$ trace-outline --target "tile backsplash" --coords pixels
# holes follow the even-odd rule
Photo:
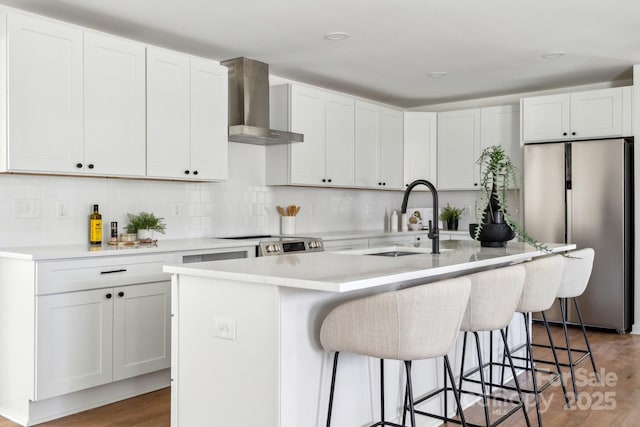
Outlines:
[[[127,222],[126,213],[135,213],[144,210],[165,218],[168,232],[159,238],[180,238],[279,233],[279,218],[275,206],[296,204],[302,207],[296,221],[296,233],[310,233],[324,231],[383,229],[385,210],[401,209],[402,191],[389,191],[295,187],[265,187],[265,147],[244,144],[230,143],[229,156],[229,181],[217,183],[196,183],[99,178],[15,175],[0,175],[0,247],[84,243],[88,241],[88,217],[94,204],[99,204],[104,224],[105,242],[108,234],[108,222],[117,221],[121,233]],[[439,203],[467,207],[461,221],[461,228],[472,222],[475,199],[475,192],[442,192]],[[411,194],[410,207],[431,206],[431,196],[424,191]]]

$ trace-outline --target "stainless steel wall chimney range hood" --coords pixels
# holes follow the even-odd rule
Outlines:
[[[228,68],[228,107],[229,127],[228,131],[229,141],[261,145],[269,145],[296,142],[303,142],[303,134],[270,129],[269,106],[269,83],[268,64],[246,58],[242,57],[220,62]]]

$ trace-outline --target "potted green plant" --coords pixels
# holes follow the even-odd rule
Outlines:
[[[480,192],[476,208],[476,218],[478,222],[470,225],[470,236],[481,242],[481,246],[488,247],[504,247],[506,243],[517,235],[520,239],[541,250],[549,250],[547,246],[538,242],[527,234],[524,230],[510,215],[507,199],[508,192],[518,189],[517,169],[509,157],[501,146],[491,146],[483,150],[477,161],[480,167]]]
[[[440,217],[443,223],[443,228],[447,230],[457,230],[458,226],[459,220],[464,210],[464,208],[461,209],[456,207],[452,207],[448,202],[447,205],[443,208],[441,212]]]
[[[152,213],[148,213],[143,211],[138,214],[133,214],[127,213],[129,223],[126,227],[128,233],[137,233],[138,240],[151,240],[154,236],[154,232],[158,232],[164,234],[166,229],[166,225],[163,217],[157,217]]]

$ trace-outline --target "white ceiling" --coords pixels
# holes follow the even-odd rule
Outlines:
[[[445,102],[618,80],[631,78],[631,65],[640,63],[640,0],[267,0],[0,0],[0,3],[134,39],[219,60],[243,56],[269,63],[271,74],[333,89],[407,108]],[[325,40],[322,35],[335,31],[347,32],[351,37],[339,42]],[[565,51],[566,57],[544,60],[541,55],[552,51]],[[432,71],[447,71],[448,77],[436,79],[426,77]]]

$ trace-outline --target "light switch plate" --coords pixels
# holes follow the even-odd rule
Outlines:
[[[235,319],[230,319],[215,317],[214,320],[214,326],[215,330],[214,332],[215,336],[224,339],[235,340]]]

